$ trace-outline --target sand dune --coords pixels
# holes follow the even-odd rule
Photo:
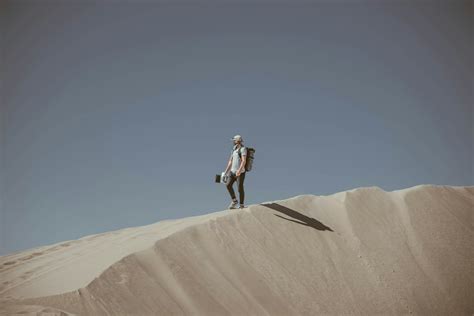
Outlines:
[[[28,250],[0,257],[0,314],[9,315],[175,315],[187,314],[202,315],[302,315],[329,314],[365,315],[380,314],[473,315],[474,309],[474,186],[419,185],[406,189],[388,192],[376,187],[364,187],[324,196],[301,195],[288,199],[253,205],[243,210],[227,210],[199,216],[158,222],[147,226],[127,228]]]

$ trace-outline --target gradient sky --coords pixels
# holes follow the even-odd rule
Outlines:
[[[225,168],[235,134],[243,135],[246,145],[256,148],[254,168],[246,177],[246,205],[306,194],[326,195],[363,186],[377,186],[389,191],[421,184],[474,185],[473,72],[473,6],[471,1],[419,2],[415,1],[365,2],[282,2],[262,1],[238,5],[237,1],[170,4],[151,2],[129,3],[113,1],[99,3],[71,1],[44,2],[11,1],[1,8],[1,171],[1,255],[25,249],[125,227],[149,224],[160,220],[204,214],[225,209],[231,200],[224,186],[214,183],[214,176]]]

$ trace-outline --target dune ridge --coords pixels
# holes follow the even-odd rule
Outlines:
[[[471,315],[474,311],[474,186],[419,185],[409,188],[387,192],[375,186],[357,188],[325,196],[307,194],[253,205],[243,210],[228,210],[175,220],[167,220],[144,226],[127,228],[28,250],[0,257],[0,314],[97,315],[177,315],[184,314],[207,315],[303,315],[326,314],[406,314]]]

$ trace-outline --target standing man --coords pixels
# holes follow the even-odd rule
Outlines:
[[[238,203],[233,187],[234,182],[238,180],[238,188],[240,204],[239,208],[244,208],[244,199],[245,195],[244,191],[245,167],[247,155],[247,148],[242,145],[243,141],[242,137],[239,135],[235,135],[232,139],[234,144],[227,166],[225,170],[225,174],[227,174],[230,167],[230,177],[229,181],[227,185],[227,189],[232,199],[229,209],[233,209],[237,208],[237,203]]]

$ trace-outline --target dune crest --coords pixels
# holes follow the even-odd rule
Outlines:
[[[474,186],[419,185],[410,188],[387,192],[375,186],[358,188],[324,196],[306,194],[287,199],[255,204],[243,210],[229,210],[113,231],[20,252],[0,257],[0,314],[97,315],[179,315],[183,314],[216,315],[230,314],[243,315],[386,314],[473,314],[474,307]]]

